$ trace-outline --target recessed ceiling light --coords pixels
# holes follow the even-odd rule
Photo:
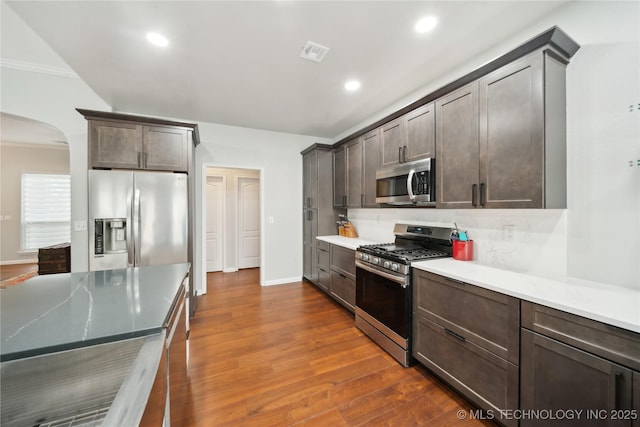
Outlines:
[[[344,86],[347,91],[355,91],[359,89],[361,85],[359,81],[355,80],[351,80],[351,81],[346,82]]]
[[[164,47],[168,46],[168,39],[160,34],[152,32],[148,32],[146,36],[148,41],[153,44],[157,46]]]
[[[433,16],[428,16],[421,19],[416,23],[414,28],[416,32],[421,33],[429,32],[435,28],[437,24],[437,19]]]

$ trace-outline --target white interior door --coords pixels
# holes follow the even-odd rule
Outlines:
[[[222,271],[223,267],[223,236],[224,238],[223,218],[225,194],[224,189],[224,179],[220,176],[207,176],[206,203],[206,260],[206,272]]]
[[[239,234],[238,239],[239,261],[238,268],[252,268],[260,266],[260,183],[259,179],[253,178],[239,178],[238,183],[238,192],[239,218],[238,222]]]

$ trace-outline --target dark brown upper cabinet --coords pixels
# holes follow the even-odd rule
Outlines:
[[[400,117],[385,124],[381,127],[382,155],[382,167],[386,167],[430,157],[435,157],[435,123],[434,104],[431,103],[417,108]]]
[[[369,132],[361,137],[363,148],[363,159],[362,166],[364,170],[362,174],[363,179],[362,186],[362,207],[367,208],[374,208],[380,206],[376,202],[376,172],[381,166],[380,128]]]
[[[179,172],[188,172],[190,151],[199,141],[196,124],[178,122],[161,119],[117,113],[77,109],[88,120],[89,134],[89,140],[88,151],[90,168],[109,169],[132,169]]]
[[[342,208],[380,207],[375,201],[376,195],[376,186],[375,175],[380,166],[380,146],[379,129],[375,129],[367,134],[347,142],[334,151],[334,206]]]
[[[90,168],[139,169],[184,172],[188,171],[188,157],[189,143],[187,130],[179,128],[159,126],[148,126],[134,123],[120,122],[89,120],[89,152]]]
[[[498,69],[476,81],[445,96],[436,101],[437,206],[443,208],[566,208],[565,75],[566,62],[549,50],[539,50]]]
[[[350,142],[345,145],[346,159],[346,208],[359,208],[362,204],[362,197],[363,193],[362,189],[363,181],[363,140],[359,138]]]
[[[403,117],[401,117],[384,124],[381,128],[381,145],[382,167],[392,166],[403,162],[402,161],[403,147],[405,146],[406,136],[405,122]]]
[[[347,198],[346,177],[347,169],[346,160],[346,146],[343,145],[333,151],[333,205],[337,208],[346,208],[347,204]]]
[[[435,148],[435,117],[434,102],[413,110],[404,117],[406,125],[407,137],[406,148],[403,148],[403,155],[404,161],[408,162],[431,157],[436,157]]]
[[[437,207],[450,208],[463,208],[477,205],[476,196],[479,177],[478,132],[478,87],[476,81],[447,95],[436,102],[436,195]]]

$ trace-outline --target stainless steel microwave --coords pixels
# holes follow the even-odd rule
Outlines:
[[[376,203],[394,205],[408,205],[435,206],[436,197],[435,192],[435,158],[428,158],[412,162],[404,163],[376,171]]]

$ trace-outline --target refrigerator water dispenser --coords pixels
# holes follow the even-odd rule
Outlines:
[[[126,237],[126,219],[117,218],[113,219],[95,219],[95,255],[116,254],[125,253],[127,252]]]

